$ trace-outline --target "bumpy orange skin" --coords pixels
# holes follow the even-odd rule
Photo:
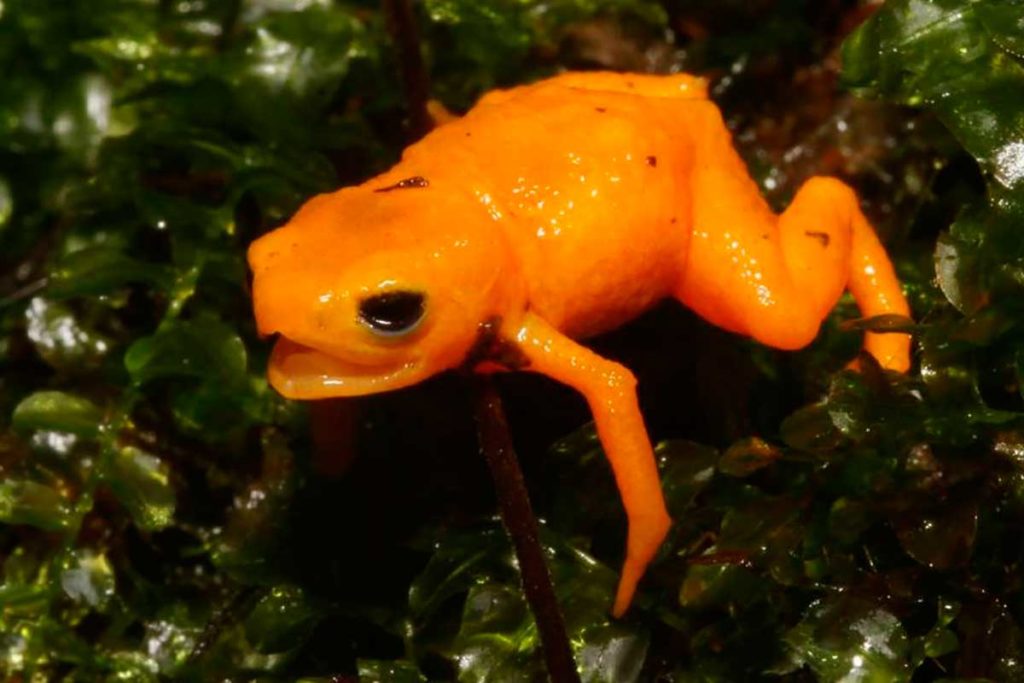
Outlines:
[[[606,73],[569,73],[532,85],[489,93],[463,118],[446,123],[408,149],[394,169],[361,185],[314,198],[285,226],[257,240],[250,249],[256,318],[261,332],[281,334],[269,367],[270,382],[286,397],[306,399],[359,395],[407,386],[472,359],[486,369],[514,358],[516,368],[539,372],[578,389],[590,404],[599,436],[613,468],[630,523],[626,557],[612,613],[621,616],[669,527],[651,446],[636,401],[633,377],[626,368],[601,358],[573,340],[618,327],[665,297],[674,297],[716,325],[779,348],[798,349],[812,341],[822,320],[847,286],[865,315],[910,314],[886,253],[859,209],[855,193],[837,180],[812,177],[780,217],[770,211],[733,148],[730,136],[701,79],[685,75],[663,77]],[[360,303],[374,295],[395,291],[419,293],[425,300],[423,320],[407,333],[384,337],[360,319]],[[905,372],[910,362],[907,334],[868,335],[864,346],[886,368]],[[480,357],[482,328],[493,338],[486,348],[502,350],[500,357]]]

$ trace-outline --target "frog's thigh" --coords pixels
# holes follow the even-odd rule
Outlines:
[[[840,294],[845,283],[849,253],[849,228],[829,210],[824,216],[809,214],[810,193],[802,190],[782,217],[775,216],[758,196],[732,192],[702,193],[694,208],[694,225],[686,267],[677,294],[682,302],[710,321],[731,331],[752,336],[763,343],[782,348],[799,348],[813,340],[821,319]],[[732,178],[723,171],[722,178],[705,178],[709,187],[724,187]],[[814,227],[801,229],[812,222]]]
[[[747,203],[732,201],[713,202],[695,211],[695,226],[686,271],[677,293],[681,301],[715,323],[777,348],[794,349],[805,346],[814,339],[821,323],[848,284],[864,316],[887,313],[908,314],[908,310],[886,253],[860,211],[854,192],[837,180],[819,177],[806,182],[781,217]],[[865,346],[885,366],[904,371],[909,361],[909,339],[904,335],[869,335]]]
[[[629,520],[627,551],[612,613],[619,617],[628,607],[639,581],[668,531],[670,521],[663,498],[654,455],[637,402],[634,377],[626,368],[607,360],[569,339],[533,314],[528,313],[514,340],[529,362],[528,370],[546,375],[578,390],[586,399],[592,412],[600,441],[610,462]]]

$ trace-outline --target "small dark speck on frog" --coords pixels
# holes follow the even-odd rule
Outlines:
[[[379,193],[384,193],[396,190],[419,188],[425,188],[429,187],[429,181],[425,178],[421,176],[415,176],[403,179],[392,185],[375,189],[374,192]]]
[[[805,231],[805,235],[817,239],[821,243],[824,248],[828,247],[830,243],[830,236],[826,233],[823,232]]]

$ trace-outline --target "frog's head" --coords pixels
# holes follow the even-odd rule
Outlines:
[[[504,261],[508,252],[484,207],[473,196],[450,196],[433,188],[412,188],[380,193],[364,186],[317,197],[306,204],[288,224],[258,239],[248,251],[253,274],[253,299],[259,333],[280,335],[269,363],[268,376],[272,385],[286,397],[302,399],[363,395],[407,386],[462,363],[475,343],[481,322],[504,311],[514,295]]]

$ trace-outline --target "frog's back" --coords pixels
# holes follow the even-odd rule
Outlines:
[[[690,76],[652,76],[595,72],[566,74],[531,85],[489,93],[466,116],[435,131],[403,157],[403,173],[437,173],[440,181],[474,192],[511,240],[528,292],[531,307],[566,332],[579,337],[614,327],[668,294],[683,265],[689,238],[689,178],[694,154],[694,113],[710,106],[703,80]]]
[[[707,79],[688,74],[656,75],[595,71],[591,72],[567,72],[539,82],[509,89],[492,91],[483,96],[478,105],[493,104],[552,88],[562,88],[601,93],[615,93],[648,98],[661,98],[671,100],[707,100]]]

